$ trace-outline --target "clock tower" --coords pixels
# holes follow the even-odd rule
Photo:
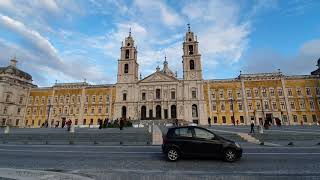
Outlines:
[[[137,82],[138,80],[138,71],[137,54],[137,50],[135,46],[134,48],[134,41],[131,35],[131,30],[130,28],[129,36],[125,38],[125,42],[123,43],[122,41],[121,54],[120,58],[118,61],[118,66],[117,83],[130,83]]]
[[[185,37],[183,44],[183,57],[182,55],[183,62],[182,60],[183,66],[183,76],[184,80],[202,80],[202,74],[201,59],[201,55],[199,54],[198,47],[198,43],[197,38],[198,37],[194,36],[194,33],[190,31],[190,24],[188,24],[188,30]]]

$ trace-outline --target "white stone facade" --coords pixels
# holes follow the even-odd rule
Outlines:
[[[16,66],[17,61],[13,58],[10,65],[6,67],[1,67],[0,70],[0,126],[17,126],[17,127],[21,126],[25,123],[23,122],[25,114],[27,101],[29,94],[31,88],[36,86],[32,84],[32,77],[28,74],[18,69]]]
[[[130,34],[125,40],[125,43],[122,45],[120,58],[118,61],[118,76],[116,87],[115,114],[115,118],[124,118],[137,120],[146,119],[176,119],[204,124],[206,123],[207,114],[203,91],[203,85],[201,61],[201,56],[198,50],[198,42],[193,32],[189,29],[186,33],[185,39],[183,45],[182,63],[183,73],[183,78],[179,79],[169,68],[166,59],[163,64],[163,68],[161,70],[158,66],[155,72],[148,76],[142,79],[138,79],[139,66],[137,62],[137,51],[134,45],[134,41]]]

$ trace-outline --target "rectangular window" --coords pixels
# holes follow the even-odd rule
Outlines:
[[[252,110],[252,102],[248,102],[248,109],[251,110]]]
[[[161,93],[161,90],[160,89],[156,89],[156,99],[160,99],[161,98],[161,94],[160,96]]]
[[[305,109],[305,104],[304,100],[301,100],[299,101],[300,109]]]
[[[194,51],[193,53],[193,45],[189,45],[188,47],[189,51],[189,55],[193,55]]]
[[[265,88],[263,88],[262,91],[262,95],[263,97],[267,97],[267,92]]]
[[[92,97],[92,103],[95,103],[96,101],[96,96],[94,94]]]
[[[215,124],[218,123],[217,120],[217,116],[214,116],[214,122]]]
[[[211,97],[212,99],[216,99],[215,91],[213,90],[212,89]]]
[[[269,102],[268,101],[264,101],[264,108],[268,110],[269,108]]]
[[[224,116],[222,116],[222,123],[225,124],[226,124],[226,117]]]
[[[306,124],[307,120],[307,116],[305,115],[303,115],[303,120]]]
[[[293,118],[294,122],[298,122],[298,118],[297,115],[293,115]]]
[[[102,108],[103,107],[99,106],[98,111],[99,114],[103,113],[102,112]]]
[[[278,96],[283,96],[283,92],[282,89],[278,89]]]
[[[196,90],[192,91],[192,98],[195,99],[196,99],[196,91],[194,91]]]
[[[221,102],[221,111],[225,111],[225,106],[224,102]]]
[[[277,108],[277,103],[276,102],[272,102],[272,106],[273,110],[276,110]]]
[[[245,91],[247,92],[246,93],[247,97],[250,97],[248,98],[252,97],[251,94],[251,90],[249,89]]]
[[[99,97],[99,102],[102,102],[102,98],[103,99],[101,94]]]
[[[244,117],[242,116],[240,116],[240,123],[244,124]]]
[[[176,98],[175,91],[171,91],[171,99],[175,99]]]
[[[41,104],[44,104],[45,102],[45,97],[42,97],[41,102]]]
[[[275,95],[274,89],[270,89],[270,96],[274,97]]]
[[[86,125],[86,119],[83,119],[83,125]]]
[[[240,102],[238,102],[238,107],[239,111],[242,111],[243,109],[242,103]]]
[[[317,117],[314,113],[312,116],[312,118],[314,123],[318,122],[317,121]]]
[[[288,91],[288,96],[292,96],[292,90],[290,89],[286,90]]]
[[[261,109],[261,105],[260,102],[256,102],[256,106],[257,110],[260,110]]]
[[[81,101],[81,96],[78,96],[77,99],[77,100],[78,105]]]
[[[295,104],[292,100],[292,102],[290,102],[290,106],[293,111],[295,108]]]
[[[311,96],[311,89],[310,88],[306,88],[306,94],[307,96]]]
[[[228,90],[228,98],[232,98],[232,90]]]
[[[287,115],[283,115],[282,117],[284,122],[287,122]]]
[[[302,96],[301,88],[297,88],[297,94],[298,96]]]
[[[313,101],[309,101],[310,109],[313,110],[315,109],[314,102]]]
[[[237,90],[237,98],[241,98],[241,91],[239,90]]]
[[[23,102],[23,96],[20,96],[19,103],[20,104],[24,103]]]
[[[223,99],[224,98],[224,94],[223,90],[220,90],[219,93],[220,99]]]
[[[317,87],[316,90],[316,95],[318,95],[319,97],[320,93],[320,88]]]
[[[21,110],[20,106],[17,110],[17,115],[20,115]]]
[[[259,93],[258,89],[255,89],[254,91],[255,97],[259,97]]]
[[[123,93],[123,101],[126,101],[127,99],[127,94],[125,93]]]
[[[110,98],[108,94],[106,97],[106,102],[109,103],[110,102]]]
[[[91,108],[91,114],[94,114],[95,108],[93,105]]]
[[[143,92],[142,95],[142,100],[145,101],[146,99],[146,93]]]
[[[90,96],[86,95],[86,103],[90,102],[89,101],[89,97]]]
[[[212,102],[212,111],[216,111],[217,110],[216,103],[217,102]]]
[[[285,104],[283,101],[280,102],[281,110],[285,110],[286,109]]]

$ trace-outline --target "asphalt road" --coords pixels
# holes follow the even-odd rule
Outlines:
[[[310,147],[274,147],[252,146],[243,147],[244,151],[243,157],[240,161],[233,163],[229,163],[214,159],[184,159],[177,162],[167,162],[162,154],[159,146],[82,146],[68,145],[64,146],[48,145],[11,145],[5,144],[0,146],[0,178],[1,176],[1,168],[23,169],[27,169],[74,174],[95,179],[196,179],[281,179],[320,179],[320,146]]]

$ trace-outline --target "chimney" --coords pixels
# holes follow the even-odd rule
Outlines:
[[[15,57],[14,58],[10,60],[10,65],[14,67],[16,67],[17,62],[18,62]]]

